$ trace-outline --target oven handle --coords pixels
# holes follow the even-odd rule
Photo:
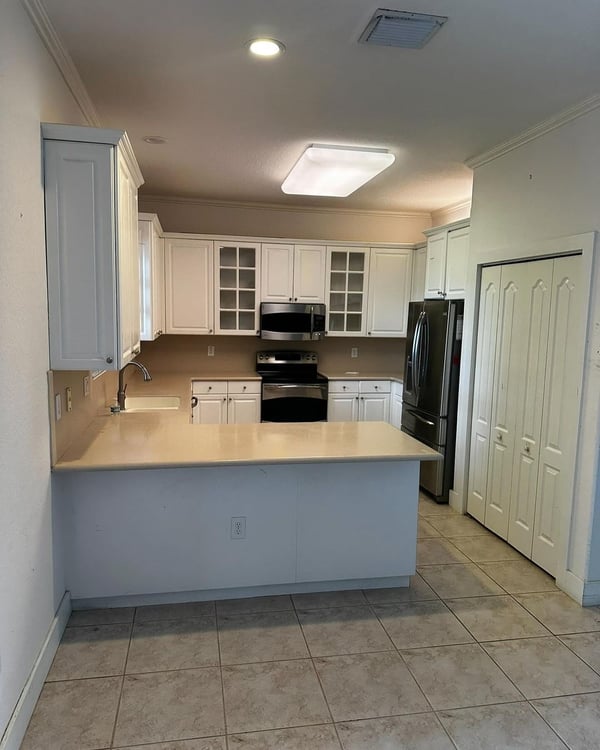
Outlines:
[[[303,383],[293,384],[268,384],[264,383],[262,395],[263,400],[268,400],[276,398],[283,398],[294,395],[293,391],[300,392],[305,398],[314,398],[323,400],[327,400],[327,383],[317,384]]]

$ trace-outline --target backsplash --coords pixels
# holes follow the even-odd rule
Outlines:
[[[347,371],[401,373],[403,369],[405,345],[405,339],[392,338],[327,338],[320,342],[290,342],[264,341],[255,337],[221,336],[168,335],[151,342],[143,342],[139,360],[145,364],[151,372],[192,373],[197,376],[238,372],[253,373],[255,369],[255,355],[258,350],[287,349],[313,350],[318,353],[320,369],[326,372],[343,372]],[[351,350],[355,346],[358,350],[359,358],[351,358]],[[214,356],[208,357],[208,346],[214,347]]]

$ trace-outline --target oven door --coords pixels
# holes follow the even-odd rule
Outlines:
[[[328,387],[326,382],[322,383],[262,383],[261,422],[302,422],[327,421],[327,399]]]

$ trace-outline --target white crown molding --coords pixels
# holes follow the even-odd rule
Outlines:
[[[427,211],[419,211],[409,212],[340,208],[277,204],[254,202],[222,201],[181,196],[146,194],[142,192],[139,196],[140,203],[147,204],[151,203],[194,205],[207,207],[249,210],[265,210],[289,212],[356,215],[365,216],[384,216],[392,218],[422,218],[431,219],[431,213]]]
[[[466,212],[470,215],[472,202],[471,198],[431,211],[432,221],[435,225],[438,217],[444,216],[447,221],[461,220],[462,216],[458,219],[454,219],[455,215]]]
[[[89,125],[100,127],[100,119],[91,99],[69,53],[64,46],[50,20],[41,0],[22,0],[22,3],[30,17],[35,28],[58,68],[66,84]]]
[[[545,120],[515,136],[480,154],[468,158],[465,163],[468,167],[475,169],[496,159],[527,143],[544,135],[600,107],[600,94],[595,94],[575,105]]]

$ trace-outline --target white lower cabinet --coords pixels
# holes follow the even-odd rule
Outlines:
[[[551,574],[556,571],[558,538],[565,504],[572,495],[575,454],[574,436],[577,430],[583,359],[584,302],[580,293],[581,255],[512,264],[484,269],[482,276],[474,390],[468,505],[468,512]]]
[[[343,381],[329,380],[328,409],[328,421],[389,421],[390,409],[390,381]]]
[[[403,384],[396,381],[392,381],[391,386],[390,413],[390,424],[398,429],[401,429],[402,410]]]
[[[260,422],[260,393],[261,383],[257,381],[192,381],[192,424],[236,424]]]

